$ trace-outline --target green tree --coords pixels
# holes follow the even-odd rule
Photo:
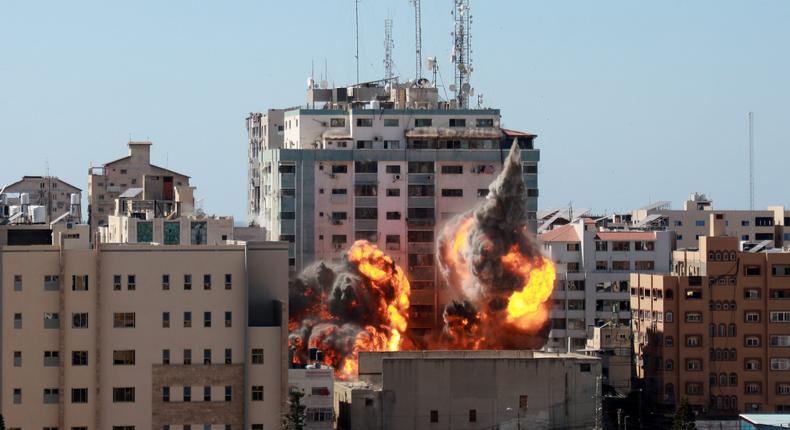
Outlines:
[[[306,412],[305,414],[306,407],[300,403],[305,394],[301,390],[295,389],[290,390],[288,403],[289,407],[288,411],[284,417],[283,422],[283,430],[304,430],[306,423]]]
[[[687,398],[683,398],[675,413],[672,428],[674,430],[696,430],[695,421],[695,417]]]

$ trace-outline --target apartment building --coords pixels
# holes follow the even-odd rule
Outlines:
[[[633,225],[644,228],[668,229],[676,232],[677,248],[696,248],[699,238],[708,234],[709,229],[708,220],[710,213],[714,210],[712,200],[700,193],[691,193],[689,197],[683,204],[683,209],[671,209],[671,203],[667,201],[660,201],[633,211],[632,216]],[[786,241],[790,241],[790,230],[785,231],[785,226],[790,225],[790,214],[785,214],[784,206],[772,206],[762,210],[715,210],[725,216],[724,234],[737,238],[742,241],[758,242],[771,241],[775,247],[781,247]]]
[[[571,351],[584,348],[588,338],[592,335],[592,328],[601,326],[608,321],[618,321],[627,325],[631,317],[629,298],[629,273],[636,271],[644,273],[669,271],[671,254],[674,244],[674,233],[665,231],[621,230],[608,230],[597,226],[593,219],[581,218],[537,236],[546,254],[555,262],[557,269],[557,283],[552,298],[551,325],[547,347],[552,350]]]
[[[613,390],[622,395],[628,395],[631,389],[632,365],[632,353],[633,343],[630,325],[617,322],[608,322],[603,325],[592,329],[592,337],[587,340],[586,353],[601,359],[604,394],[609,390]]]
[[[496,109],[460,109],[439,100],[437,88],[423,84],[393,84],[373,83],[344,88],[308,88],[308,106],[251,114],[247,119],[249,154],[249,185],[248,222],[265,228],[270,239],[290,242],[289,265],[295,273],[313,261],[335,259],[357,239],[367,239],[391,254],[396,262],[407,269],[412,286],[411,309],[421,316],[412,320],[411,328],[421,331],[435,326],[440,315],[436,289],[438,274],[434,266],[435,238],[444,221],[468,209],[487,195],[489,185],[501,170],[510,147],[515,140],[522,149],[524,179],[529,189],[530,225],[534,233],[538,193],[537,174],[539,152],[534,146],[535,135],[502,128],[500,111]]]
[[[271,429],[280,427],[287,387],[287,244],[266,242],[179,243],[90,243],[88,225],[68,224],[0,225],[1,343],[0,370],[0,410],[9,429],[110,429],[114,430]]]
[[[88,177],[88,212],[91,237],[92,242],[99,227],[108,226],[108,216],[115,211],[115,201],[131,189],[133,194],[137,189],[141,190],[145,200],[155,201],[154,209],[157,210],[157,216],[174,204],[175,186],[189,186],[189,176],[151,164],[150,159],[150,151],[152,143],[148,141],[128,141],[129,154],[122,158],[109,162],[97,167],[90,167]]]
[[[334,369],[319,365],[310,365],[305,368],[294,368],[288,369],[289,382],[289,390],[298,390],[305,394],[300,403],[305,406],[306,417],[304,430],[333,430],[334,426]]]
[[[635,273],[631,275],[631,305],[633,314],[634,348],[637,361],[636,373],[644,390],[658,404],[672,408],[681,398],[688,398],[690,403],[702,413],[713,416],[735,416],[739,412],[770,411],[790,411],[790,303],[790,251],[776,248],[741,250],[738,237],[726,236],[726,212],[715,211],[708,215],[709,234],[699,238],[698,248],[678,250],[673,253],[672,271],[665,274],[647,274]]]
[[[10,218],[15,213],[11,213],[15,208],[21,211],[23,204],[41,208],[39,217],[42,222],[50,223],[67,214],[72,215],[78,219],[82,216],[79,210],[81,205],[81,189],[53,176],[25,176],[20,180],[0,188],[0,197],[3,201],[0,204],[5,210],[0,213],[0,217]],[[72,212],[76,207],[77,213]]]

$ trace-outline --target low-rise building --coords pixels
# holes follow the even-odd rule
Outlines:
[[[630,326],[613,321],[592,329],[592,336],[587,342],[586,352],[590,355],[601,358],[604,393],[614,394],[613,391],[620,395],[627,395],[631,390],[632,367],[632,336]]]
[[[532,351],[404,351],[400,352],[361,352],[359,358],[360,382],[337,384],[338,429],[492,429],[514,429],[593,428],[600,423],[600,387],[601,365],[597,358],[576,354],[561,354]]]
[[[0,218],[8,218],[15,214],[14,208],[21,210],[22,206],[40,207],[40,217],[33,211],[33,218],[39,217],[35,222],[50,223],[68,214],[78,220],[81,218],[81,189],[53,176],[25,176],[20,180],[0,188]]]
[[[310,365],[305,368],[292,368],[288,370],[289,383],[289,390],[298,390],[305,394],[301,402],[305,407],[306,421],[305,430],[330,430],[334,428],[334,369],[325,366],[315,365]]]

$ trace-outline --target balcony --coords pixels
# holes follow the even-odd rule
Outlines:
[[[332,194],[330,198],[330,202],[334,204],[343,204],[348,202],[349,198],[347,194],[337,194],[339,195]]]
[[[355,173],[354,178],[354,184],[377,184],[378,180],[378,173]]]
[[[285,173],[280,175],[280,188],[295,188],[295,174],[291,174],[289,173],[287,174]]]
[[[361,197],[357,196],[359,197],[355,197],[354,203],[356,207],[378,207],[378,201],[376,196],[367,196]]]
[[[408,242],[408,252],[413,253],[430,254],[435,252],[435,248],[433,242]]]
[[[291,212],[295,211],[295,198],[293,197],[284,197],[281,199],[280,210],[280,211]]]
[[[366,219],[356,219],[354,225],[356,230],[376,230],[378,221],[374,219],[370,220]]]
[[[406,218],[407,226],[412,227],[431,227],[435,226],[435,218],[431,217],[432,218]]]
[[[408,197],[408,208],[433,208],[435,205],[435,197]]]
[[[435,175],[433,174],[424,174],[408,174],[408,184],[412,185],[434,185]]]
[[[434,267],[419,266],[421,267],[411,267],[408,271],[409,275],[409,279],[416,281],[433,281],[435,278],[435,272]]]
[[[290,235],[295,234],[295,224],[293,220],[285,220],[280,222],[280,234],[285,235]]]

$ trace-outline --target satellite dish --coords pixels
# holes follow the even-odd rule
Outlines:
[[[456,86],[455,84],[451,84],[449,87],[449,89],[451,92],[455,92],[456,90]]]
[[[469,83],[463,83],[461,90],[463,94],[469,94],[471,88]]]
[[[470,96],[474,96],[475,94],[475,90],[474,88],[470,88],[469,93]]]
[[[326,89],[328,86],[328,81],[326,80],[322,80],[320,83],[320,88],[322,89]]]

